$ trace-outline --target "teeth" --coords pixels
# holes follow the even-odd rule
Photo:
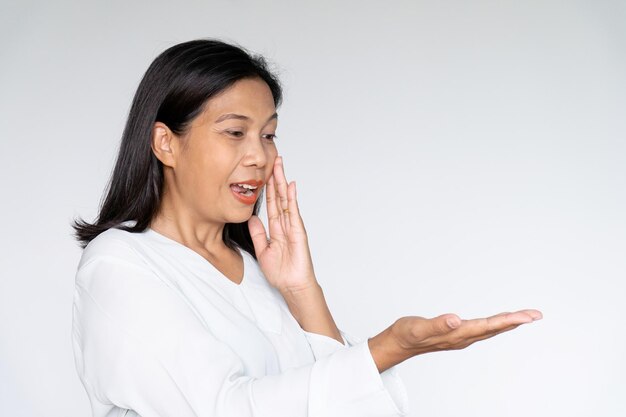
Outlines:
[[[235,184],[237,185],[250,190],[254,190],[258,187],[254,186],[247,184]]]

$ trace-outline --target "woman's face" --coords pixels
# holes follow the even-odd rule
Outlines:
[[[239,223],[248,220],[252,214],[255,201],[271,175],[277,151],[273,138],[277,128],[277,116],[272,94],[267,84],[259,78],[246,78],[238,81],[229,88],[207,102],[203,112],[193,120],[188,131],[174,142],[178,150],[173,156],[174,162],[171,173],[172,184],[166,184],[166,191],[173,191],[167,198],[179,199],[173,203],[176,210],[183,209],[193,220],[229,223]],[[256,185],[256,190],[247,191],[232,184],[245,183]]]

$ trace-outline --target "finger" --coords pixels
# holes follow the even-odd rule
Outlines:
[[[280,214],[278,203],[276,200],[276,193],[275,189],[274,174],[269,179],[266,186],[266,191],[267,195],[266,198],[268,218],[268,223],[269,235],[270,239],[275,239],[282,235],[283,226],[281,225]]]
[[[285,211],[288,209],[288,198],[287,193],[288,184],[285,176],[283,160],[281,156],[277,156],[274,167],[275,187],[278,195],[277,197],[279,213],[282,225],[286,233],[290,228],[290,218]]]
[[[493,320],[490,324],[491,329],[486,333],[479,335],[470,338],[471,343],[493,337],[497,335],[514,329],[523,324],[529,323],[533,321],[541,319],[543,317],[540,311],[532,309],[526,309],[528,310],[523,310],[513,313],[508,312],[499,314],[483,320]],[[505,320],[498,323],[494,320]],[[510,323],[507,326],[507,321]]]
[[[465,342],[461,347],[466,347],[478,341],[486,340],[502,333],[507,332],[516,328],[520,326],[522,324],[514,324],[516,325],[511,325],[490,333],[474,337],[468,338]]]
[[[521,310],[519,311],[506,314],[501,316],[497,315],[492,318],[488,318],[488,320],[493,320],[501,323],[502,324],[508,323],[515,324],[515,323],[522,324],[531,322],[535,320],[535,316],[531,315],[532,310]]]
[[[290,225],[297,227],[298,231],[305,233],[305,229],[304,224],[300,215],[297,199],[296,181],[292,181],[288,187],[288,205],[289,213]]]
[[[486,338],[490,338],[494,336],[498,335],[502,333],[507,332],[516,328],[522,325],[523,324],[514,324],[507,326],[494,331],[490,333],[486,336]]]
[[[276,176],[276,187],[278,191],[280,202],[280,208],[283,210],[288,208],[287,186],[287,182],[284,170],[284,165],[282,157],[278,155],[277,159],[276,170],[275,178]]]
[[[248,221],[248,226],[251,237],[253,244],[254,250],[257,257],[264,251],[268,244],[265,228],[258,216],[252,215]]]
[[[478,337],[483,337],[490,334],[495,333],[510,326],[518,326],[522,324],[532,322],[534,319],[523,311],[518,312],[510,313],[501,313],[490,317],[468,320],[464,321],[462,326],[460,329],[460,337],[468,339]]]
[[[526,314],[514,313],[509,313],[507,314],[498,315],[486,318],[481,320],[482,328],[482,332],[488,334],[494,333],[513,325],[517,326],[526,323],[532,322],[532,318]]]
[[[268,180],[266,187],[266,200],[268,219],[269,221],[270,219],[274,220],[278,219],[278,208],[276,200],[274,178],[273,174]]]
[[[437,317],[428,320],[430,327],[431,333],[435,335],[445,334],[459,327],[462,322],[460,318],[455,314],[444,314]]]
[[[534,321],[535,320],[539,320],[543,318],[543,315],[541,311],[534,309],[524,309],[526,310],[521,310],[518,312],[522,312],[532,317]]]

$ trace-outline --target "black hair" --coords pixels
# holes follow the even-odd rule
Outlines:
[[[114,227],[131,232],[141,232],[145,230],[158,210],[163,188],[163,165],[151,150],[151,139],[154,123],[159,121],[165,124],[177,135],[183,134],[194,118],[200,114],[207,100],[228,88],[238,80],[257,77],[266,82],[271,91],[276,108],[282,103],[282,88],[277,76],[270,71],[267,62],[263,56],[251,53],[240,46],[231,44],[215,39],[197,39],[172,46],[157,56],[145,73],[134,96],[122,137],[117,159],[95,222],[89,223],[79,218],[73,221],[74,235],[83,249],[94,238],[108,229]],[[237,246],[256,256],[246,221],[242,223],[226,223],[221,238],[229,248],[233,249]],[[260,195],[252,210],[257,215],[262,200]],[[128,220],[135,220],[133,225],[119,225]]]

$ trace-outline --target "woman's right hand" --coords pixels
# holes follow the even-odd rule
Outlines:
[[[416,355],[437,351],[462,349],[476,342],[516,328],[522,324],[529,323],[542,318],[542,312],[532,309],[527,309],[511,313],[507,312],[498,314],[490,317],[468,320],[463,320],[454,314],[446,314],[430,319],[414,316],[402,317],[380,334],[368,340],[370,350],[380,372]]]

